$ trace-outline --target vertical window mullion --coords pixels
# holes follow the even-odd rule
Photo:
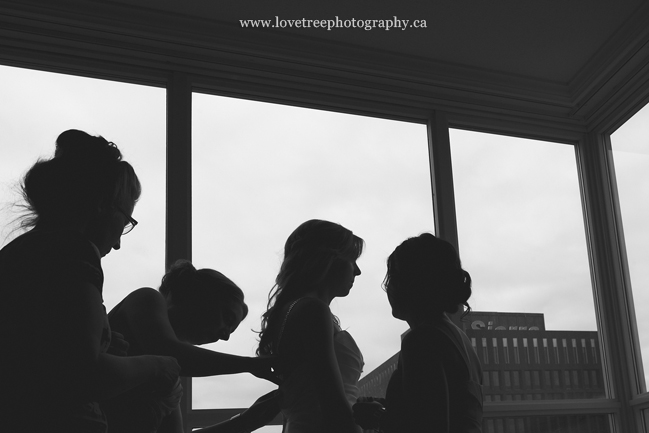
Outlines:
[[[633,305],[624,281],[624,261],[621,252],[623,245],[620,241],[616,216],[619,212],[616,192],[614,190],[615,180],[606,157],[607,149],[607,138],[600,134],[589,133],[577,145],[577,157],[586,223],[587,237],[596,307],[598,326],[603,347],[602,353],[607,393],[621,403],[620,414],[615,421],[618,431],[640,431],[640,419],[629,404],[632,397],[641,391],[638,374],[641,363],[637,358],[637,331],[632,317]]]
[[[173,72],[167,86],[167,174],[166,225],[166,247],[165,256],[166,268],[179,259],[191,260],[192,245],[191,226],[191,111],[192,90],[190,79],[186,74]],[[183,418],[184,431],[192,431],[190,413],[192,408],[191,387],[191,378],[183,378],[182,383],[184,391],[180,407]]]
[[[434,111],[429,119],[428,126],[429,155],[434,219],[435,225],[435,235],[451,243],[459,251],[456,212],[450,144],[450,138],[448,122],[444,113],[439,111]],[[460,308],[457,313],[449,316],[456,324],[460,325],[460,321],[464,308]]]
[[[429,153],[431,173],[432,195],[435,225],[435,233],[455,246],[459,252],[456,214],[451,157],[449,129],[446,117],[443,112],[435,111],[429,119],[428,126]]]

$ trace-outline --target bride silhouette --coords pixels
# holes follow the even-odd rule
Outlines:
[[[284,433],[360,433],[360,429],[354,422],[351,407],[358,397],[357,383],[363,367],[362,355],[352,337],[340,328],[339,320],[330,312],[329,305],[334,298],[348,295],[356,278],[361,272],[356,262],[363,250],[363,240],[341,225],[321,220],[309,220],[298,227],[289,237],[285,245],[284,259],[269,298],[268,309],[262,318],[258,355],[277,354],[283,360],[282,381],[279,390],[281,397],[281,407],[285,420]]]

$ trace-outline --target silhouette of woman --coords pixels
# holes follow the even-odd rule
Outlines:
[[[112,338],[102,299],[103,274],[100,259],[114,249],[119,249],[121,236],[137,223],[130,215],[140,194],[140,183],[131,166],[122,160],[118,147],[102,138],[91,136],[82,131],[68,130],[58,137],[54,156],[33,165],[23,179],[22,189],[29,213],[21,225],[28,230],[0,250],[0,339],[3,345],[0,368],[4,373],[0,405],[3,411],[2,424],[6,431],[22,432],[64,431],[73,433],[106,432],[106,420],[98,401],[119,395],[138,385],[146,384],[160,391],[160,408],[176,406],[182,392],[178,382],[179,367],[174,358],[163,356],[118,357],[107,353]]]
[[[361,272],[356,263],[363,250],[363,241],[341,225],[321,220],[310,220],[299,226],[289,237],[285,244],[284,259],[269,298],[268,309],[263,315],[258,354],[278,354],[283,361],[282,382],[279,389],[282,412],[285,418],[284,433],[356,433],[360,431],[353,421],[351,406],[358,396],[357,382],[362,370],[363,362],[361,353],[351,336],[340,328],[338,320],[331,313],[329,305],[334,298],[347,296],[356,278]]]
[[[384,286],[395,318],[409,322],[410,330],[403,339],[397,368],[389,381],[385,399],[361,398],[354,408],[354,416],[358,424],[367,429],[378,429],[385,433],[403,433],[431,431],[453,433],[481,433],[482,407],[481,366],[468,338],[445,314],[456,313],[462,304],[469,308],[467,301],[471,294],[471,277],[461,266],[457,252],[451,244],[426,232],[418,237],[408,239],[395,249],[388,259]]]
[[[114,308],[108,315],[112,330],[121,334],[129,344],[128,355],[159,354],[171,356],[177,359],[181,367],[181,376],[197,377],[250,372],[264,378],[274,379],[271,369],[274,357],[243,357],[216,352],[194,346],[228,339],[247,315],[248,308],[244,301],[244,293],[236,284],[218,271],[211,269],[197,269],[188,261],[180,260],[174,264],[162,279],[159,291],[149,288],[141,288],[131,293]],[[112,429],[118,423],[118,432],[141,431],[141,424],[147,425],[146,414],[128,400],[118,398],[108,404],[108,419]],[[268,407],[266,417],[259,406],[255,412],[247,411],[235,420],[242,430],[250,431],[271,421],[278,412],[277,404],[268,395],[263,399]],[[182,418],[178,409],[164,419],[158,432],[182,432]],[[262,415],[261,419],[253,419],[253,414]]]

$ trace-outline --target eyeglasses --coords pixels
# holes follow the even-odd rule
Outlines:
[[[122,235],[125,235],[133,230],[133,228],[139,223],[135,219],[130,216],[118,206],[115,206],[115,209],[122,213],[125,217],[127,221],[125,225],[123,230]]]

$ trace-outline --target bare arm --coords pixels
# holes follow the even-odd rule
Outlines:
[[[163,296],[156,290],[149,288],[142,288],[132,293],[125,298],[120,307],[120,314],[124,315],[130,330],[144,353],[150,354],[171,356],[177,359],[182,368],[180,375],[190,377],[197,377],[269,370],[272,362],[267,358],[245,357],[221,353],[201,348],[179,340],[176,335],[169,321],[166,302]]]
[[[53,374],[60,379],[60,386],[70,391],[73,395],[80,396],[93,400],[99,400],[115,396],[143,383],[156,380],[174,381],[180,369],[174,359],[167,357],[147,356],[124,358],[102,353],[102,337],[105,331],[106,317],[100,294],[96,287],[88,283],[77,282],[66,287],[64,299],[57,303],[57,308],[51,312],[57,315],[57,323],[61,324],[62,331],[57,340],[48,342],[49,364]]]

